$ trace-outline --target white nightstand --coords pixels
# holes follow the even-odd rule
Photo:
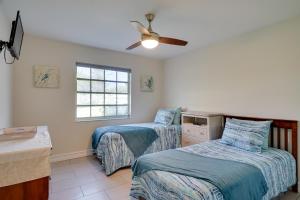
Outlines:
[[[220,138],[222,134],[222,128],[223,118],[222,114],[214,113],[202,112],[192,111],[188,111],[186,112],[182,112],[182,146],[187,146],[200,143],[206,141]]]

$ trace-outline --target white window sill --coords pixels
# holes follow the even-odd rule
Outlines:
[[[78,122],[88,122],[97,121],[101,121],[116,120],[122,120],[131,119],[131,116],[125,116],[123,117],[106,117],[100,118],[102,117],[92,118],[76,118],[75,121]]]

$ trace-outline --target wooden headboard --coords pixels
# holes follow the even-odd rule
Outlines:
[[[269,119],[260,118],[248,117],[236,116],[228,115],[224,115],[224,124],[225,126],[226,118],[233,118],[245,120],[252,120],[257,121],[272,120],[270,136],[269,141],[269,146],[272,147],[288,151],[289,152],[293,155],[296,161],[296,170],[297,180],[298,178],[298,170],[297,145],[298,142],[297,135],[298,122],[294,120]],[[297,183],[294,187],[293,185],[293,191],[299,192],[298,191],[298,185]]]

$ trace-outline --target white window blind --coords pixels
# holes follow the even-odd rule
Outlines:
[[[77,88],[76,99],[76,118],[80,120],[104,119],[119,118],[128,118],[130,115],[130,97],[131,69],[106,66],[80,63],[76,63],[76,68]]]

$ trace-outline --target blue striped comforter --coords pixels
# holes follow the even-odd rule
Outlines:
[[[290,153],[278,149],[270,148],[262,153],[260,154],[242,150],[223,144],[222,144],[218,140],[181,148],[180,150],[214,158],[224,159],[236,161],[252,165],[260,169],[267,183],[269,190],[262,200],[267,200],[277,196],[282,192],[287,191],[288,187],[289,187],[296,183],[296,167],[295,160]],[[143,197],[148,200],[166,200],[170,199],[179,200],[185,199],[198,200],[223,200],[224,198],[222,194],[218,188],[210,183],[195,178],[168,172],[152,170],[139,176],[135,176],[132,182],[132,186],[130,194],[133,199],[137,198],[139,196]]]
[[[124,167],[130,166],[134,163],[135,158],[133,154],[126,144],[124,140],[120,134],[112,132],[109,132],[102,136],[95,152],[97,156],[101,161],[102,166],[104,169],[106,174],[109,175],[113,173],[117,170]],[[156,152],[169,149],[173,149],[181,147],[181,126],[177,125],[166,126],[161,124],[155,123],[143,123],[139,124],[131,124],[127,126],[135,126],[142,127],[151,128],[155,130],[158,136],[158,138],[148,147],[144,153],[145,154]]]

